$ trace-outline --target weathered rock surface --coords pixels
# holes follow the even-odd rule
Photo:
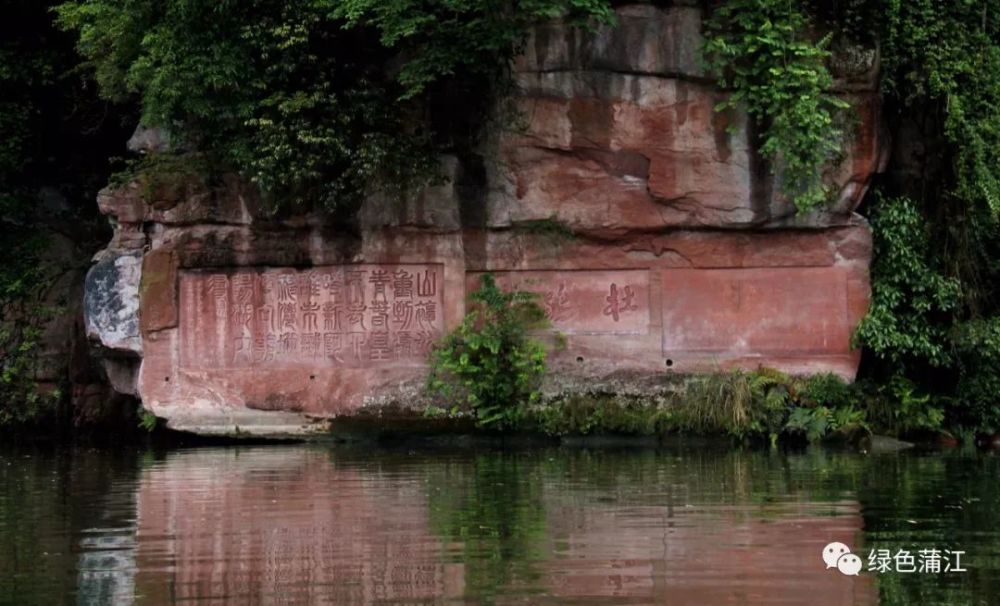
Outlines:
[[[864,61],[866,54],[853,48],[837,58],[843,75],[837,82],[839,93],[851,104],[853,113],[843,146],[845,156],[824,171],[824,180],[834,194],[834,201],[821,211],[799,214],[782,194],[770,167],[752,148],[753,131],[743,111],[716,112],[715,107],[727,97],[704,72],[699,60],[701,9],[692,7],[659,8],[643,5],[620,8],[618,28],[602,28],[593,37],[559,23],[537,28],[517,69],[525,127],[501,133],[496,142],[498,161],[491,176],[490,221],[494,227],[557,216],[579,232],[607,230],[655,230],[667,227],[768,228],[783,226],[816,227],[849,223],[868,186],[869,177],[887,161],[885,135],[879,120],[880,104],[873,77],[877,67]]]
[[[142,355],[142,341],[139,329],[139,282],[141,274],[142,255],[133,253],[104,255],[88,272],[85,284],[84,311],[87,336],[108,349]]]
[[[135,131],[133,135],[127,142],[127,149],[134,152],[141,153],[153,153],[170,151],[171,147],[171,137],[169,132],[161,128],[150,128],[140,125]]]
[[[87,269],[86,261],[96,248],[97,228],[81,217],[57,189],[53,188],[41,194],[41,222],[46,232],[46,247],[39,252],[39,268],[51,279],[39,299],[29,304],[42,305],[41,316],[31,317],[37,309],[28,310],[28,322],[40,320],[33,378],[40,392],[47,394],[60,393],[58,413],[66,412],[74,424],[117,431],[134,425],[135,400],[128,394],[134,394],[139,359],[134,352],[115,352],[96,345],[104,355],[99,359],[92,355],[94,347],[86,334],[84,311],[84,298]],[[120,373],[110,377],[110,368],[124,371],[124,378]],[[141,343],[136,329],[134,343]],[[7,320],[18,322],[23,320],[7,316]],[[63,403],[70,405],[66,410],[61,407]]]
[[[202,184],[160,190],[137,183],[103,193],[98,204],[114,221],[115,237],[87,278],[87,332],[108,351],[143,358],[136,377],[125,366],[109,373],[121,391],[137,393],[146,407],[175,428],[205,433],[296,435],[325,431],[327,419],[376,404],[415,402],[424,380],[426,353],[435,340],[462,321],[466,295],[489,270],[505,285],[538,292],[565,344],[551,352],[551,391],[571,385],[613,389],[668,374],[770,366],[796,373],[833,372],[851,379],[859,363],[849,336],[868,307],[869,226],[854,212],[886,150],[871,65],[860,50],[837,66],[837,87],[859,118],[844,145],[845,156],[824,172],[835,199],[822,211],[797,215],[752,147],[753,131],[744,113],[713,110],[725,96],[703,72],[699,60],[701,11],[695,7],[622,6],[618,26],[587,35],[556,24],[538,26],[517,66],[521,117],[496,130],[476,155],[441,158],[447,184],[430,187],[402,202],[370,198],[349,230],[317,215],[266,220],[252,191],[233,178],[211,188]]]

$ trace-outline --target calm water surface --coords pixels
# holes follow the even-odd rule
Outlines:
[[[690,448],[619,450],[552,449],[467,451],[354,449],[285,445],[170,450],[0,450],[0,603],[7,604],[765,604],[999,604],[1000,595],[1000,458],[975,453],[858,455],[817,450],[794,454]],[[960,573],[863,572],[854,578],[826,568],[820,552],[831,540],[848,544],[867,564],[870,550],[961,549]]]

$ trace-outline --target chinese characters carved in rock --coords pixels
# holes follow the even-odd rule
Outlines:
[[[233,368],[292,365],[355,367],[421,363],[443,330],[442,265],[346,265],[321,267],[298,271],[289,269],[241,270],[228,273],[183,273],[181,280],[181,338],[182,362],[186,367]]]
[[[553,328],[567,334],[591,334],[636,335],[647,334],[650,321],[648,270],[623,269],[619,270],[537,270],[496,272],[497,283],[504,289],[533,292],[538,295],[538,302],[545,310]],[[471,291],[477,287],[480,274],[471,272],[467,280],[467,289]]]

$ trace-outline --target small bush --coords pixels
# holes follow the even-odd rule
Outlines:
[[[898,433],[925,430],[935,431],[941,429],[945,418],[944,409],[940,406],[935,405],[928,394],[920,392],[916,385],[910,380],[901,375],[895,375],[888,383],[879,389],[879,395],[887,402],[893,412],[893,420],[892,429]]]
[[[1000,407],[997,403],[1000,392],[1000,318],[995,317],[983,320],[975,320],[962,323],[954,333],[959,362],[959,378],[955,405],[951,410],[950,423],[990,434],[1000,430]]]
[[[854,334],[857,342],[869,348],[879,360],[895,368],[905,369],[924,364],[937,368],[946,367],[954,362],[948,336],[949,325],[945,321],[961,302],[961,282],[940,272],[929,228],[914,202],[906,198],[879,199],[871,218],[874,235],[874,249],[872,269],[872,299],[869,311]]]
[[[466,314],[460,327],[445,337],[432,353],[429,390],[453,402],[469,406],[475,414],[479,426],[504,430],[514,427],[521,418],[525,405],[538,400],[540,383],[545,370],[546,351],[541,343],[527,336],[527,331],[545,324],[545,312],[535,301],[536,295],[524,292],[505,292],[498,287],[492,275],[487,274],[482,277],[481,287],[470,296],[474,308]]]
[[[855,385],[846,383],[837,375],[830,373],[826,373],[809,376],[803,379],[798,387],[797,396],[800,401],[814,405],[822,405],[836,407],[851,407],[859,404],[861,397],[860,391]]]
[[[746,373],[738,371],[728,374],[707,375],[693,379],[689,386],[687,396],[679,407],[684,411],[681,415],[681,428],[698,433],[722,430],[732,434],[742,434],[747,427],[753,396]]]
[[[139,428],[151,433],[156,427],[158,423],[157,417],[151,412],[143,408],[141,408],[138,415],[138,424]]]

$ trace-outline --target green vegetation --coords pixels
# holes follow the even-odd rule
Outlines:
[[[517,425],[527,404],[537,401],[540,396],[539,385],[545,370],[546,353],[542,344],[526,335],[529,329],[542,325],[546,313],[535,301],[536,295],[523,292],[506,292],[499,288],[491,274],[482,276],[481,286],[469,297],[474,308],[467,313],[460,327],[444,338],[433,352],[429,388],[449,401],[466,405],[474,412],[478,425],[485,428],[510,429]]]
[[[932,266],[930,236],[916,206],[907,198],[879,199],[873,209],[872,226],[876,234],[872,272],[878,279],[872,294],[872,304],[868,315],[858,328],[857,337],[876,354],[902,370],[917,360],[923,360],[937,368],[951,363],[953,352],[946,346],[948,326],[937,320],[959,307],[961,294],[960,282],[955,278],[942,275]]]
[[[140,409],[138,416],[138,427],[147,432],[151,432],[156,428],[158,421],[157,417],[152,413],[144,409]]]
[[[611,394],[574,394],[532,407],[525,413],[522,426],[553,436],[598,435],[624,435],[647,436],[664,434],[673,430],[673,414],[664,403],[650,398],[632,398]]]
[[[0,23],[0,260],[0,390],[0,428],[52,422],[64,392],[52,385],[43,394],[35,387],[39,364],[38,355],[45,324],[58,310],[59,300],[49,292],[57,276],[70,268],[50,254],[55,234],[70,233],[79,259],[86,259],[96,250],[95,193],[108,182],[111,139],[117,147],[128,135],[128,119],[118,114],[110,120],[108,106],[96,98],[85,79],[72,72],[79,62],[70,37],[54,29],[48,3],[31,0],[14,0],[4,3],[4,16]]]
[[[0,40],[0,129],[4,136],[0,137],[0,255],[5,261],[0,267],[0,426],[16,425],[36,417],[43,403],[34,386],[36,361],[35,352],[46,315],[38,305],[51,278],[38,261],[47,242],[34,225],[33,212],[32,183],[24,178],[29,166],[37,117],[33,116],[33,95],[51,85],[54,69],[52,56],[40,53],[29,59],[30,41],[3,30]]]
[[[822,166],[839,152],[843,133],[835,120],[835,113],[848,107],[847,103],[829,92],[833,80],[825,64],[830,35],[816,41],[808,37],[811,21],[804,5],[786,0],[727,0],[713,14],[707,25],[706,55],[711,71],[718,75],[720,86],[734,90],[731,96],[716,108],[720,111],[744,107],[761,128],[758,150],[764,158],[770,160],[784,192],[800,210],[810,209],[826,201],[828,194],[821,180]]]
[[[831,374],[792,377],[766,367],[752,372],[738,371],[681,377],[670,391],[653,395],[629,395],[601,392],[549,396],[535,395],[527,402],[509,408],[507,413],[490,423],[480,423],[481,427],[545,434],[551,436],[638,436],[657,437],[676,435],[726,436],[739,443],[817,442],[828,438],[853,441],[869,433],[932,441],[944,433],[971,443],[975,432],[968,427],[947,425],[945,403],[918,389],[917,384],[902,376],[896,376],[882,385],[865,380],[850,384]],[[430,418],[463,418],[470,414],[468,406],[459,404],[447,409],[431,404],[425,414]]]
[[[818,441],[836,434],[845,439],[857,431],[906,436],[933,436],[944,428],[945,410],[926,394],[918,392],[914,383],[899,375],[883,385],[865,381],[849,384],[833,374],[792,377],[765,367],[753,372],[737,371],[685,377],[675,391],[653,397],[598,393],[549,398],[529,407],[521,419],[521,427],[555,436],[578,435],[623,435],[658,436],[677,433],[699,435],[726,435],[739,442]]]
[[[889,116],[894,118],[895,126],[917,135],[927,151],[920,161],[890,167],[890,178],[882,188],[887,195],[871,203],[876,250],[872,269],[873,307],[857,337],[874,353],[877,361],[868,372],[875,382],[883,386],[897,384],[897,374],[905,377],[942,407],[946,425],[960,431],[994,432],[1000,429],[1000,407],[996,402],[996,388],[1000,386],[1000,344],[996,337],[1000,329],[1000,160],[1000,41],[1000,1],[946,3],[918,0],[912,2],[868,3],[863,21],[882,46],[883,83]]]
[[[839,103],[825,92],[832,81],[826,67],[828,48],[878,47],[885,116],[896,138],[920,153],[898,146],[886,175],[862,208],[871,216],[876,244],[872,269],[873,305],[856,338],[873,355],[863,368],[874,398],[911,385],[913,392],[903,402],[928,397],[944,417],[944,424],[958,432],[977,431],[989,433],[1000,430],[1000,409],[994,397],[1000,387],[1000,262],[1000,117],[1000,0],[968,2],[851,0],[847,1],[726,0],[712,14],[705,46],[709,64],[734,94],[720,109],[743,102],[760,129],[759,150],[772,164],[786,193],[803,210],[824,199],[820,177],[825,162],[838,151],[840,133],[835,116]],[[920,415],[902,425],[934,425],[939,415]]]
[[[7,260],[0,272],[0,425],[30,420],[47,407],[33,392],[39,336],[49,309],[41,303],[58,268],[48,267],[44,255],[59,221],[100,234],[93,199],[112,171],[109,162],[137,121],[169,130],[175,154],[147,156],[130,167],[151,199],[175,199],[190,182],[233,170],[257,185],[274,212],[317,207],[349,212],[373,189],[399,193],[435,177],[438,152],[468,153],[511,85],[510,68],[533,22],[563,15],[582,27],[614,21],[608,0],[306,0],[299,2],[211,0],[77,0],[55,3],[13,0],[0,27],[0,256]],[[831,91],[834,54],[853,47],[878,48],[885,116],[894,138],[923,153],[898,153],[862,207],[874,226],[873,305],[856,338],[866,348],[864,393],[847,405],[815,397],[804,407],[784,379],[772,384],[755,374],[692,385],[697,397],[686,420],[645,419],[580,402],[572,427],[615,425],[643,433],[669,424],[695,432],[716,426],[735,436],[797,432],[814,437],[861,414],[902,432],[946,426],[960,433],[1000,430],[1000,262],[1000,0],[945,2],[938,0],[727,0],[709,4],[704,52],[708,67],[732,95],[717,109],[744,107],[755,124],[757,150],[769,163],[785,196],[805,211],[828,199],[821,178],[850,126],[840,111],[846,105]],[[434,388],[470,406],[483,426],[509,428],[534,404],[545,355],[508,313],[527,304],[483,288],[479,311],[435,353]],[[555,219],[519,226],[557,241],[571,234]],[[66,204],[58,210],[41,206],[43,188]],[[92,252],[85,242],[76,255],[83,260]],[[549,419],[556,433],[565,420]]]
[[[860,387],[847,384],[834,375],[818,375],[802,379],[790,377],[772,369],[762,369],[754,372],[736,371],[687,377],[676,392],[657,397],[605,394],[577,395],[554,399],[532,407],[525,417],[524,426],[552,435],[642,435],[649,436],[679,433],[702,435],[727,435],[739,441],[768,441],[773,444],[780,439],[817,441],[836,431],[870,427],[866,407],[871,406]]]
[[[509,86],[509,64],[522,45],[530,23],[566,14],[582,25],[591,20],[608,22],[613,14],[604,0],[534,0],[509,3],[492,0],[309,0],[300,2],[192,0],[77,0],[58,6],[59,24],[79,33],[79,51],[93,70],[102,94],[111,100],[138,100],[145,125],[167,127],[180,143],[208,153],[256,183],[274,210],[282,206],[350,209],[373,187],[399,193],[434,176],[436,150],[468,148],[496,98]]]
[[[1000,158],[995,152],[1000,142],[1000,1],[987,0],[944,3],[933,0],[915,0],[908,2],[893,1],[879,11],[880,2],[868,10],[881,16],[869,22],[874,34],[884,45],[882,61],[884,71],[883,88],[900,107],[901,111],[926,116],[925,133],[929,142],[940,145],[939,154],[927,167],[942,172],[928,177],[935,190],[930,193],[938,203],[951,202],[959,206],[956,218],[979,209],[1000,213]]]
[[[54,316],[54,309],[40,302],[51,283],[49,277],[36,262],[35,248],[39,243],[38,235],[25,235],[29,249],[0,246],[0,251],[18,253],[23,255],[0,269],[0,314],[0,427],[19,426],[49,417],[62,395],[58,389],[42,394],[37,388],[35,380],[39,361],[37,353],[45,322]]]
[[[547,242],[553,245],[559,245],[574,238],[574,234],[571,227],[565,222],[560,219],[555,214],[545,219],[521,221],[513,225],[514,229],[526,234],[540,237],[543,242]]]
[[[116,186],[123,186],[131,182],[137,183],[140,188],[139,192],[142,199],[155,208],[165,202],[175,204],[198,190],[204,190],[213,179],[217,170],[210,159],[202,154],[181,154],[151,153],[125,161],[123,169],[111,175],[111,185]]]

